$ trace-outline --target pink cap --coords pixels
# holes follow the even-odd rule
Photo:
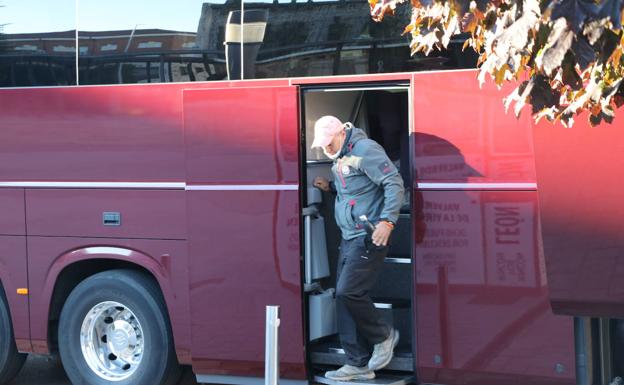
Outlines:
[[[335,134],[339,133],[343,129],[344,125],[340,120],[333,116],[324,116],[316,121],[314,128],[314,139],[311,148],[320,147],[326,147],[332,140]]]

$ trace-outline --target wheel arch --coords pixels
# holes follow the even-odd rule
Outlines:
[[[49,300],[47,331],[48,350],[52,352],[58,351],[58,322],[62,308],[71,292],[79,283],[92,276],[101,272],[118,269],[128,269],[142,272],[155,281],[160,290],[171,326],[175,346],[176,334],[170,309],[174,297],[166,267],[167,261],[161,258],[157,259],[139,251],[125,248],[104,246],[106,247],[89,247],[73,250],[59,257],[49,270],[46,281],[47,292],[51,293]]]

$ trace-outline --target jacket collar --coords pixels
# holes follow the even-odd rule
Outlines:
[[[353,131],[353,127],[350,123],[346,123],[346,135],[345,140],[339,154],[337,158],[338,159],[342,158],[346,153],[350,152],[351,148],[352,148],[352,144],[350,141]]]

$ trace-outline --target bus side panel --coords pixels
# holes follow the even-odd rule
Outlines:
[[[25,235],[26,227],[25,228],[24,189],[4,189],[0,191],[0,210],[2,210],[2,215],[0,215],[0,235]]]
[[[57,276],[61,269],[73,262],[84,259],[111,258],[125,258],[129,256],[105,256],[93,254],[95,249],[88,249],[84,255],[80,250],[86,247],[109,246],[124,247],[124,238],[164,240],[164,249],[151,248],[147,254],[159,268],[153,273],[159,280],[169,306],[171,320],[177,349],[181,359],[189,353],[188,316],[189,309],[186,302],[175,301],[174,297],[187,298],[187,276],[172,277],[174,269],[182,275],[187,269],[185,242],[173,242],[186,238],[185,191],[92,189],[28,189],[26,195],[30,265],[29,269],[30,279],[34,345],[38,351],[47,349],[42,340],[47,334],[47,322],[50,302]],[[106,212],[120,214],[120,222],[116,225],[104,224],[104,216]],[[135,258],[127,258],[126,260],[150,270],[145,261]],[[84,241],[90,237],[98,237],[96,241]],[[174,244],[176,249],[172,255],[170,249]]]
[[[216,85],[198,83],[188,84],[128,85],[109,87],[65,87],[0,90],[0,110],[3,128],[0,132],[0,163],[12,165],[0,170],[0,182],[26,182],[34,185],[56,183],[61,187],[77,182],[106,184],[120,182],[129,184],[174,182],[183,185],[186,180],[182,106],[182,88],[208,88]],[[115,205],[106,204],[106,191],[94,192],[88,196],[82,195],[74,202],[76,190],[60,189],[47,195],[56,198],[54,202],[40,200],[26,210],[34,221],[29,229],[39,235],[68,237],[48,239],[33,237],[28,240],[32,253],[30,282],[34,288],[31,292],[34,347],[37,352],[47,353],[47,321],[50,297],[56,275],[69,262],[63,255],[73,249],[97,245],[123,245],[136,242],[123,240],[130,237],[178,239],[185,238],[185,211],[169,211],[141,212],[144,202],[137,190],[118,193],[116,202],[148,222],[144,225],[122,214],[122,227],[102,229],[102,212]],[[184,274],[185,280],[178,276],[173,284],[164,280],[163,289],[173,294],[176,310],[172,318],[179,360],[190,364],[187,290],[188,268],[185,250],[168,260],[164,258],[162,270]],[[13,316],[28,319],[28,297],[16,297],[15,286],[26,287],[26,240],[5,238],[7,275],[13,282],[5,283],[9,301],[17,301],[19,307],[11,303]],[[0,235],[25,235],[24,192],[16,194],[17,190],[3,189],[0,194],[4,214],[0,220]],[[28,323],[14,317],[21,350],[30,351]],[[220,87],[244,86],[243,82],[222,82]],[[74,203],[80,203],[79,211],[63,212]],[[154,258],[167,254],[149,246]],[[91,244],[86,244],[88,238],[71,238],[76,236],[89,237],[93,236],[110,238],[94,238]],[[153,192],[152,197],[171,192]],[[33,197],[47,193],[31,192]],[[174,198],[173,203],[178,204],[181,200]]]
[[[26,191],[26,200],[28,204],[27,220],[28,224],[28,235],[118,238],[172,239],[186,239],[185,192],[181,190],[175,191],[153,190],[77,189],[31,189]],[[119,224],[104,223],[105,213],[119,213]]]
[[[505,182],[530,183],[536,181],[531,130],[531,118],[527,110],[517,120],[512,111],[505,115],[502,98],[511,92],[510,86],[499,90],[488,82],[480,90],[475,71],[470,71],[415,74],[413,80],[414,122],[417,156],[415,165],[419,182],[433,181],[460,182]]]
[[[622,283],[624,279],[624,238],[622,234],[622,219],[624,215],[622,196],[624,189],[624,124],[621,117],[624,110],[620,109],[618,119],[611,124],[604,123],[595,127],[589,126],[587,113],[575,118],[574,127],[567,128],[558,123],[554,125],[544,122],[535,126],[534,133],[541,216],[550,292],[553,309],[556,313],[581,316],[615,318],[624,318],[624,291]]]
[[[261,377],[264,371],[265,306],[280,305],[280,378],[305,378],[301,276],[301,257],[299,239],[299,172],[297,87],[258,87],[234,89],[186,91],[184,97],[187,152],[188,212],[193,365],[195,373]]]
[[[27,271],[27,263],[25,229],[24,189],[6,189],[0,191],[0,209],[3,213],[0,217],[0,278],[6,295],[12,318],[13,327],[18,350],[25,352],[31,351],[29,322],[28,315],[28,296],[17,295],[17,288],[28,288]]]
[[[531,124],[528,115],[518,120],[512,115],[505,115],[501,99],[509,90],[498,91],[489,84],[480,91],[474,72],[414,75],[414,126],[413,141],[418,189],[414,190],[415,207],[422,207],[422,216],[426,229],[422,241],[415,245],[417,364],[419,381],[448,384],[534,383],[547,384],[573,384],[575,372],[572,319],[554,316],[549,305],[538,217],[538,209],[532,153]]]
[[[136,86],[23,89],[0,91],[0,108],[3,128],[0,134],[0,164],[11,165],[0,170],[0,180],[5,181],[114,182],[184,182],[184,149],[183,144],[180,85]]]

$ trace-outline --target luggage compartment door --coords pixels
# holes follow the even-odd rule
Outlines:
[[[291,86],[277,87],[249,87],[184,91],[184,106],[187,183],[192,351],[194,371],[199,375],[264,376],[265,305],[280,305],[280,356],[281,378],[305,379],[303,325],[301,300],[299,207],[298,88]]]

